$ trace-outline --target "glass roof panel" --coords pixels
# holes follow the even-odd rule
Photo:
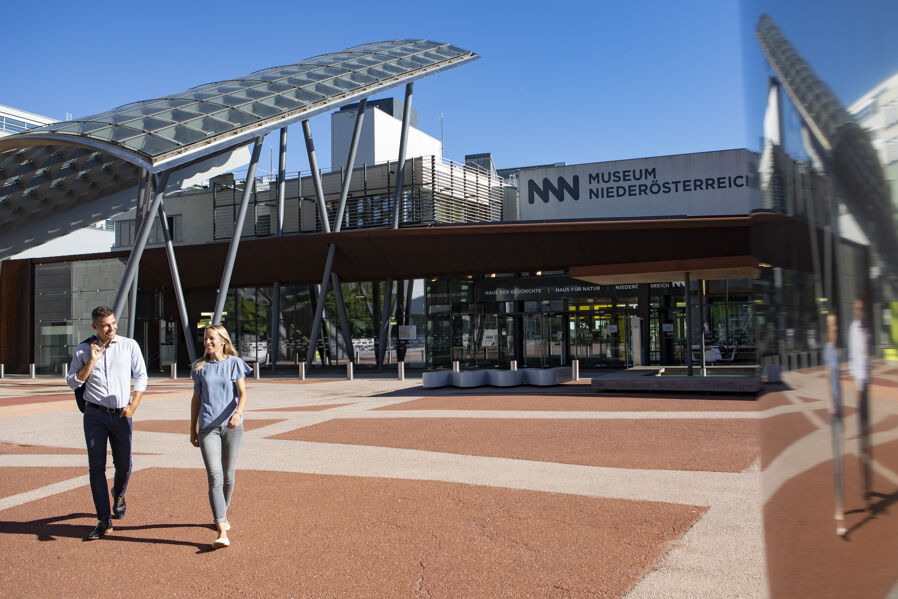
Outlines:
[[[236,125],[247,125],[258,121],[258,118],[241,110],[235,109],[230,109],[214,115],[217,118],[221,119]]]
[[[151,134],[147,134],[124,142],[124,146],[151,156],[174,150],[178,148],[178,144],[170,140]]]
[[[332,96],[339,94],[341,90],[326,83],[318,83],[313,85],[313,89],[317,92],[327,97]]]
[[[199,130],[207,134],[218,134],[223,133],[231,129],[232,125],[226,122],[207,116],[206,116],[184,122],[184,125],[191,128]]]
[[[283,110],[261,102],[254,102],[247,107],[243,107],[243,110],[249,110],[254,114],[264,118],[275,116],[282,113]]]
[[[378,79],[372,76],[359,72],[355,72],[349,75],[351,80],[360,85],[366,85],[378,81]]]
[[[312,103],[317,102],[325,98],[323,95],[311,89],[307,88],[299,88],[294,94],[297,99],[303,102],[308,103]]]
[[[146,117],[129,121],[125,124],[129,127],[142,130],[143,131],[150,131],[164,128],[170,125],[171,121],[152,117]]]
[[[155,135],[172,141],[179,145],[183,145],[199,141],[205,139],[206,135],[204,132],[184,125],[178,124],[154,132]]]
[[[289,84],[296,87],[301,87],[309,84],[313,82],[319,80],[307,76],[307,74],[302,74],[300,75],[292,75],[286,78],[281,80],[284,83]]]
[[[260,101],[266,104],[272,105],[280,109],[281,111],[292,110],[296,109],[306,104],[307,103],[299,101],[287,95],[277,95]]]
[[[351,95],[369,95],[402,83],[404,77],[425,75],[444,66],[454,66],[477,58],[476,54],[450,45],[426,40],[402,39],[365,44],[334,53],[318,55],[298,62],[259,70],[239,78],[207,83],[182,92],[128,104],[81,119],[39,127],[0,140],[0,148],[16,148],[9,143],[22,136],[52,133],[87,138],[143,153],[151,165],[176,157],[179,165],[195,154],[202,155],[228,147],[230,140],[259,132],[263,133],[317,113],[331,101],[335,103]]]
[[[226,108],[226,106],[220,103],[208,101],[202,101],[196,103],[191,106],[192,110],[193,110],[200,114],[212,114],[220,111]]]

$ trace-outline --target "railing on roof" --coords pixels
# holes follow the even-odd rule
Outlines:
[[[479,167],[426,156],[407,159],[400,210],[400,226],[416,226],[436,224],[491,222],[502,220],[503,179]],[[382,228],[390,228],[394,203],[396,161],[362,166],[354,169],[342,225],[342,230]],[[286,181],[284,234],[322,232],[312,175],[299,173]],[[250,210],[242,233],[244,237],[261,237],[275,235],[277,184],[268,178],[257,178],[256,189],[251,197]],[[244,183],[224,187],[213,182],[211,186],[213,198],[213,234],[215,240],[231,239]],[[333,223],[343,182],[346,175],[342,168],[322,173],[321,178],[329,222]]]

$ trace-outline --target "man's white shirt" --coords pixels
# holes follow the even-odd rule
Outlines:
[[[131,377],[134,376],[134,391],[144,391],[147,386],[147,373],[140,347],[133,339],[115,336],[94,365],[86,381],[84,400],[110,408],[123,408],[129,404],[131,392]],[[76,378],[79,370],[90,361],[91,348],[89,343],[81,343],[76,349],[68,372],[67,383],[72,389],[77,389],[85,382]]]
[[[859,320],[855,320],[850,324],[849,337],[849,350],[850,370],[852,375],[858,383],[867,383],[869,374],[867,335],[863,328],[862,324]]]

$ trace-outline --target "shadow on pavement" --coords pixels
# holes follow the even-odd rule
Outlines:
[[[12,521],[0,521],[0,534],[20,534],[33,535],[40,541],[54,541],[60,538],[83,539],[92,528],[93,522],[89,525],[64,523],[65,521],[89,518],[94,519],[96,514],[88,513],[70,513],[70,514],[22,522]],[[205,552],[210,548],[209,544],[158,538],[148,538],[121,536],[122,532],[162,529],[195,528],[209,529],[209,524],[151,524],[136,526],[124,526],[113,520],[113,531],[102,540],[189,546],[197,548],[199,552]]]
[[[871,503],[869,511],[865,509],[858,509],[847,511],[846,514],[860,513],[867,512],[867,516],[849,528],[845,536],[847,541],[851,534],[867,524],[878,516],[887,514],[890,506],[898,501],[898,490],[889,495],[876,492],[870,492],[871,497],[880,499]]]

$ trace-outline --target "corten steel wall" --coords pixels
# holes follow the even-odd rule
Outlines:
[[[4,364],[7,373],[24,373],[28,371],[28,366],[31,362],[33,353],[33,333],[34,267],[31,260],[8,260],[3,263],[0,273],[0,363]]]

